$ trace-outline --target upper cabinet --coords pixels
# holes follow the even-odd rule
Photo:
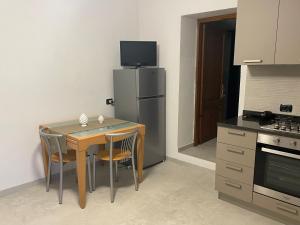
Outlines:
[[[237,65],[257,65],[292,64],[300,64],[300,28],[298,24],[300,20],[300,15],[299,11],[300,7],[300,0],[238,0],[235,52],[235,58],[234,63]]]
[[[300,64],[300,25],[299,27],[300,15],[299,11],[300,9],[300,0],[280,0],[279,15],[277,37],[276,49],[275,60],[275,64]]]
[[[239,0],[238,3],[237,18],[236,31],[235,48],[235,52],[234,63],[238,65],[245,64],[257,65],[258,64],[274,64],[274,59],[276,40],[277,23],[278,13],[279,0]]]

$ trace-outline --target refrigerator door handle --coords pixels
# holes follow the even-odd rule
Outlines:
[[[137,123],[140,123],[140,105],[138,101],[137,102],[137,116],[136,120],[137,118]]]
[[[161,98],[166,96],[163,95],[157,95],[155,96],[140,97],[137,97],[138,100],[150,99],[155,98]]]

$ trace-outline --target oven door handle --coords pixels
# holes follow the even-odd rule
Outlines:
[[[300,155],[298,155],[290,153],[280,151],[272,149],[262,147],[261,150],[263,152],[264,152],[277,155],[283,156],[295,159],[300,159]]]

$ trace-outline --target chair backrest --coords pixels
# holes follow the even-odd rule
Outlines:
[[[49,158],[51,158],[51,155],[54,153],[58,152],[59,154],[60,162],[62,162],[62,148],[60,142],[63,137],[63,135],[59,134],[54,134],[48,133],[48,129],[47,128],[43,128],[39,131],[41,139],[43,140],[46,145],[46,147]]]
[[[136,129],[134,130],[129,132],[123,133],[115,133],[107,134],[105,135],[109,142],[110,158],[112,158],[113,144],[116,142],[121,142],[121,148],[120,146],[121,152],[126,152],[130,151],[132,155],[134,155],[136,138],[138,133]]]

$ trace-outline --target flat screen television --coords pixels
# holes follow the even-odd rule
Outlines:
[[[148,66],[156,66],[157,64],[157,45],[155,41],[120,41],[121,66],[126,66],[130,67],[131,66],[135,67]]]

